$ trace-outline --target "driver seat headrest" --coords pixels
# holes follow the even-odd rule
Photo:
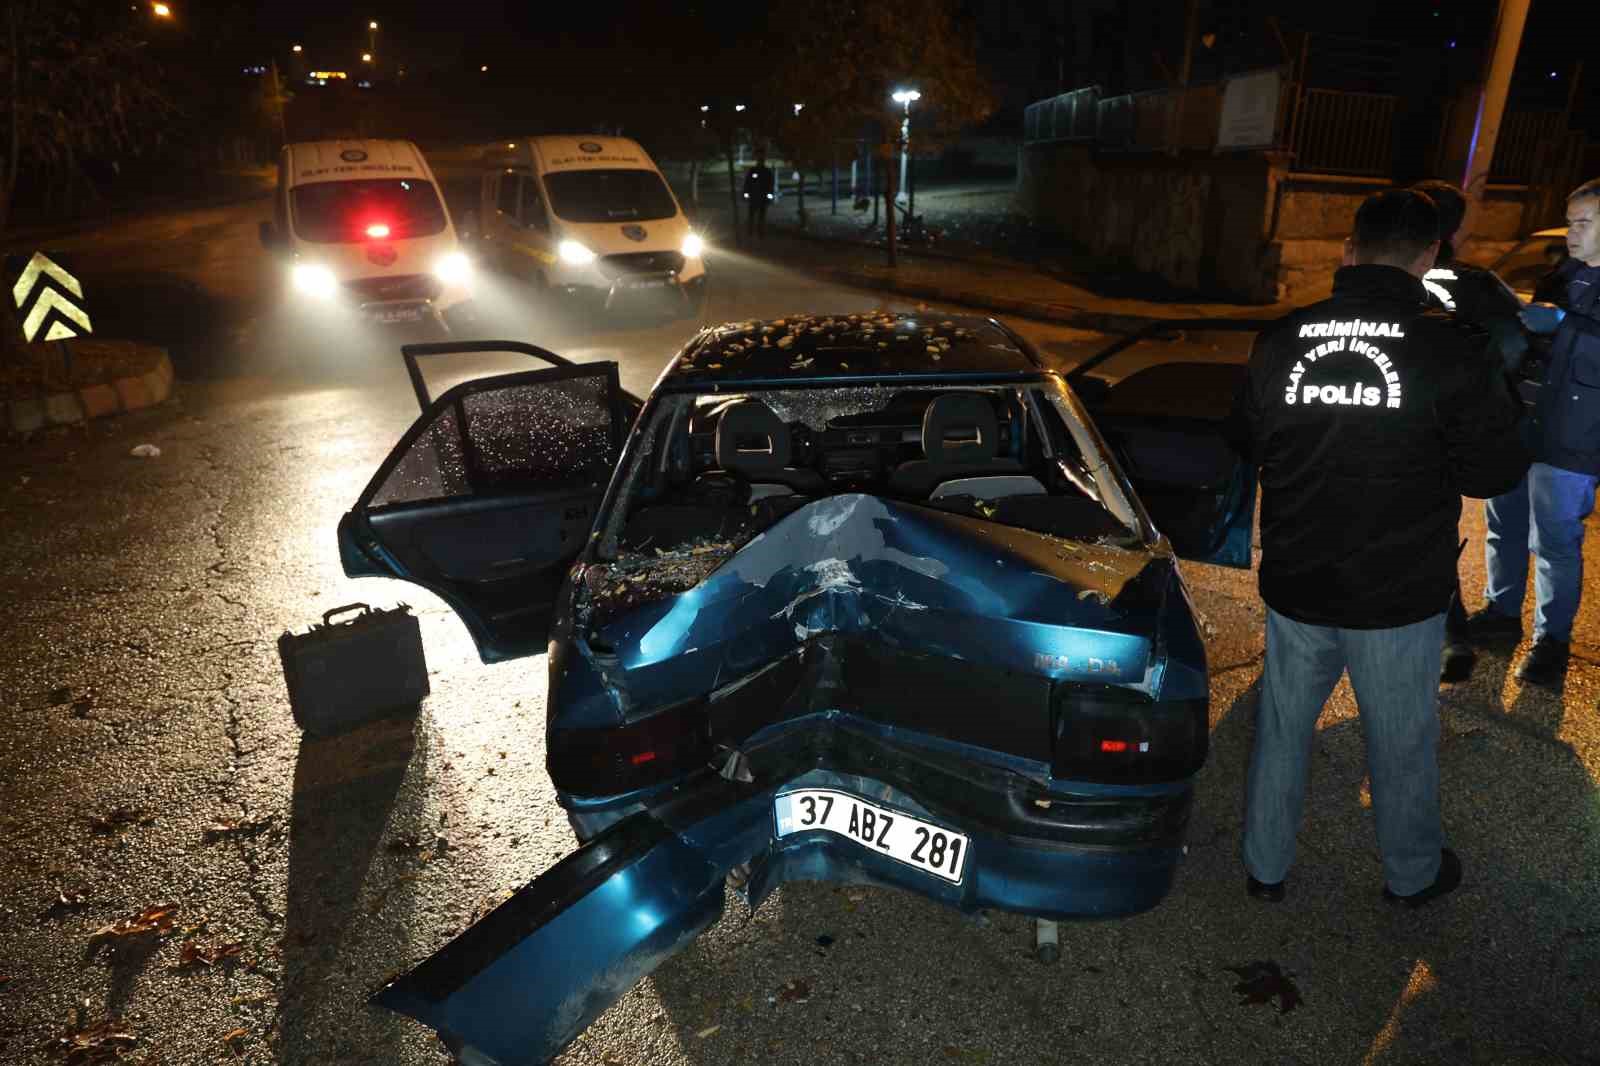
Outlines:
[[[922,426],[922,448],[928,462],[943,465],[971,465],[988,463],[999,456],[998,422],[989,398],[979,393],[965,392],[939,395],[925,409]]]
[[[791,440],[789,428],[769,406],[759,400],[745,400],[723,409],[716,431],[715,446],[718,467],[753,479],[776,474],[791,464]]]

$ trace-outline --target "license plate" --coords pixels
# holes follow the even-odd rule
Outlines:
[[[391,323],[414,322],[420,321],[422,317],[422,309],[418,307],[404,307],[402,308],[394,308],[380,309],[373,312],[373,316],[377,322],[387,324]]]
[[[952,883],[961,882],[970,845],[966,836],[833,789],[807,789],[775,796],[775,811],[778,837],[818,830],[842,836],[891,858]]]

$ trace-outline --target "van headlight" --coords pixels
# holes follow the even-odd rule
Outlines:
[[[455,252],[443,256],[434,264],[434,274],[442,282],[453,285],[464,285],[471,280],[472,272],[472,265],[465,253]]]
[[[291,282],[296,292],[318,299],[330,299],[337,290],[338,282],[332,271],[326,267],[318,264],[298,263],[293,266],[291,272]]]
[[[594,253],[581,243],[571,240],[562,240],[558,247],[558,253],[561,260],[572,265],[586,265],[592,263],[596,258]]]
[[[685,236],[681,248],[681,253],[687,258],[696,258],[701,256],[704,250],[703,238],[692,232]]]

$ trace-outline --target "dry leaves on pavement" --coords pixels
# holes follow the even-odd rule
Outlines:
[[[155,824],[155,816],[144,809],[120,805],[106,815],[90,818],[90,828],[98,834],[116,834],[132,826],[146,826]]]
[[[229,958],[233,958],[242,954],[243,944],[239,942],[228,942],[209,947],[200,945],[194,941],[187,941],[180,950],[179,966],[202,964],[209,967]]]
[[[91,942],[107,939],[117,939],[138,936],[151,933],[165,934],[173,930],[176,922],[177,908],[176,904],[157,904],[146,907],[136,914],[119,920],[95,931],[90,938]]]
[[[91,1064],[118,1061],[124,1052],[137,1044],[137,1038],[116,1021],[106,1021],[78,1032],[67,1033],[51,1042],[50,1048],[58,1055],[64,1055],[68,1066],[87,1066]]]
[[[1270,961],[1253,961],[1242,966],[1222,968],[1241,979],[1232,989],[1241,996],[1239,1006],[1269,1004],[1275,996],[1278,1000],[1278,1013],[1285,1014],[1295,1009],[1304,999],[1293,981],[1293,973],[1284,974],[1277,962]]]

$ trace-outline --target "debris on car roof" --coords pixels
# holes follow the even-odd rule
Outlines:
[[[951,373],[1026,373],[1038,370],[1037,365],[1010,334],[991,320],[965,316],[945,318],[884,312],[835,315],[792,315],[769,321],[750,320],[728,323],[712,328],[669,369],[669,378],[708,377],[744,380],[788,377],[801,370],[817,376],[898,374],[937,371]]]

